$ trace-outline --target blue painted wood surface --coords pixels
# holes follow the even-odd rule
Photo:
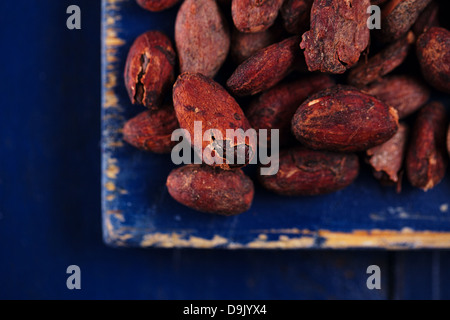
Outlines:
[[[431,297],[438,282],[440,298],[450,299],[450,251],[393,252],[377,251],[241,251],[174,249],[114,249],[103,245],[100,212],[100,73],[100,3],[92,0],[41,0],[38,6],[31,6],[28,0],[0,1],[0,40],[11,48],[0,52],[1,61],[8,61],[1,66],[0,152],[0,299],[316,299],[334,298],[347,299],[382,299],[392,297]],[[71,4],[77,4],[82,8],[83,20],[81,31],[69,31],[65,28],[66,8]],[[382,291],[372,291],[365,289],[366,269],[369,264],[378,264],[382,271]],[[66,267],[72,264],[80,265],[82,273],[81,291],[71,291],[66,288]],[[401,258],[404,262],[396,269]]]
[[[360,176],[355,183],[346,189],[330,195],[315,197],[282,197],[271,193],[256,185],[256,194],[252,208],[244,214],[233,217],[222,217],[199,213],[176,202],[168,195],[165,185],[167,174],[174,168],[169,155],[157,155],[137,150],[122,141],[121,129],[125,121],[143,110],[142,107],[131,105],[124,86],[122,76],[127,53],[134,39],[143,32],[150,30],[161,30],[173,39],[173,27],[178,6],[161,13],[152,13],[142,10],[133,0],[113,1],[103,0],[103,42],[104,46],[103,63],[103,112],[102,117],[103,149],[103,217],[104,237],[107,244],[121,246],[191,246],[236,248],[249,247],[276,248],[327,248],[368,247],[399,248],[421,248],[450,247],[450,214],[449,209],[450,180],[448,176],[434,189],[426,193],[405,183],[401,194],[397,194],[393,188],[382,187],[373,176],[368,166],[363,164]],[[434,97],[450,105],[448,96],[434,92]],[[250,176],[255,177],[254,167],[246,168]],[[221,70],[225,74],[231,70]]]

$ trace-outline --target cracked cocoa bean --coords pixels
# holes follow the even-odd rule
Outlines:
[[[225,169],[229,169],[244,166],[252,160],[256,151],[256,136],[245,136],[245,132],[251,127],[241,108],[232,96],[221,86],[211,79],[200,74],[184,73],[179,76],[174,86],[173,93],[173,101],[177,118],[181,128],[185,129],[190,133],[191,143],[198,156],[203,156],[203,160],[207,163]],[[197,147],[193,138],[200,134],[202,138],[201,148]],[[195,131],[195,121],[202,121],[202,129],[200,133]],[[227,129],[237,130],[235,138],[227,136]],[[218,133],[210,132],[207,140],[203,135],[210,129],[215,129]],[[222,163],[217,164],[216,158],[221,159]],[[234,157],[229,156],[234,153]]]
[[[446,150],[446,135],[448,122],[444,106],[438,102],[431,102],[424,107],[419,113],[413,128],[411,140],[407,151],[406,162],[407,175],[408,179],[412,185],[425,191],[431,189],[435,186],[444,178],[448,160],[448,156]]]
[[[404,124],[399,124],[399,129],[395,135],[389,140],[383,144],[367,150],[368,161],[372,167],[374,172],[374,176],[383,184],[390,185],[397,185],[397,191],[400,193],[401,189],[402,171],[406,152],[409,134],[408,126]]]
[[[315,94],[305,101],[297,110],[292,120],[292,130],[297,139],[304,145],[313,149],[346,152],[363,151],[383,143],[390,139],[398,131],[398,115],[396,110],[370,95],[365,94],[352,87],[338,85]]]
[[[205,165],[195,165],[191,164],[175,169],[169,174],[166,184],[169,193],[175,200],[184,205],[198,211],[228,216],[240,214],[248,210],[251,206],[254,194],[254,188],[252,180],[243,173],[241,169],[228,171],[210,167]]]
[[[169,38],[159,31],[149,31],[139,36],[134,42],[129,51],[126,63],[124,75],[125,85],[129,96],[132,103],[142,105],[150,109],[154,109],[159,107],[165,94],[175,80],[175,67],[176,55]]]
[[[303,34],[303,40],[300,45],[300,49],[305,49],[304,54],[309,71],[319,71],[339,74],[343,73],[358,62],[360,55],[367,47],[369,43],[370,35],[369,29],[367,25],[368,14],[367,9],[370,5],[370,0],[337,0],[333,1],[325,0],[315,0],[312,6],[311,13],[311,29]]]
[[[258,175],[259,180],[264,187],[269,190],[281,195],[296,196],[305,196],[320,195],[338,191],[348,186],[357,178],[359,171],[359,164],[358,157],[353,154],[349,154],[310,150],[303,147],[297,147],[281,151],[278,159],[279,165],[273,167],[279,167],[278,173],[271,175]]]

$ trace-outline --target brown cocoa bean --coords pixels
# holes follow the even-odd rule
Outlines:
[[[290,33],[295,34],[302,34],[309,29],[310,23],[310,16],[312,5],[314,0],[285,0],[280,10],[280,11],[285,29]]]
[[[173,101],[176,114],[180,127],[188,131],[192,140],[190,141],[195,151],[201,158],[202,154],[205,162],[212,162],[216,156],[223,160],[223,164],[218,164],[223,170],[246,165],[251,161],[256,151],[256,137],[245,136],[245,133],[250,127],[249,123],[242,110],[233,97],[229,95],[225,89],[213,80],[200,74],[184,73],[179,76],[174,86],[173,93]],[[196,135],[194,121],[202,121],[202,128],[201,137],[207,131],[214,128],[222,136],[219,140],[212,131],[208,141],[202,141],[201,149],[196,148],[195,142],[192,138]],[[227,129],[237,130],[235,138],[231,137],[227,137]],[[243,152],[245,159],[242,158],[239,164],[236,157]],[[234,159],[227,159],[227,154],[229,155],[234,152]]]
[[[413,128],[411,140],[408,148],[406,160],[407,177],[412,185],[425,191],[431,189],[439,183],[445,175],[448,160],[448,156],[446,150],[446,134],[448,122],[444,106],[438,102],[431,102],[424,107],[418,115]]]
[[[281,143],[288,140],[291,133],[291,121],[294,114],[302,102],[308,98],[308,96],[324,89],[335,85],[334,81],[327,75],[313,75],[299,80],[280,84],[265,92],[253,100],[245,112],[251,125],[255,130],[264,129],[269,130],[268,135],[268,141],[271,141],[270,129],[280,129],[279,136]]]
[[[430,96],[430,91],[424,83],[418,79],[410,76],[402,75],[396,75],[387,77],[364,88],[363,92],[373,95],[388,105],[394,107],[398,112],[400,120],[402,119],[418,110],[421,107],[427,102]]]
[[[413,27],[414,34],[418,37],[424,32],[428,30],[429,28],[434,27],[440,27],[439,16],[439,6],[436,1],[432,1],[422,12],[417,19]]]
[[[234,24],[239,31],[249,33],[260,32],[266,30],[273,25],[283,2],[283,0],[232,0],[232,7],[231,7]]]
[[[317,71],[341,74],[358,62],[360,55],[367,47],[369,43],[370,35],[369,29],[367,26],[367,20],[369,16],[366,9],[371,5],[369,0],[350,1],[346,0],[315,0],[312,6],[311,13],[311,29],[303,34],[303,40],[300,45],[301,49],[305,49],[304,54],[309,71]]]
[[[349,84],[358,87],[362,87],[371,83],[379,79],[383,76],[386,75],[403,63],[406,58],[412,43],[414,43],[415,39],[414,34],[410,32],[403,38],[390,45],[377,54],[372,57],[367,61],[361,60],[356,67],[351,70],[348,77]]]
[[[149,31],[139,36],[134,42],[130,49],[127,57],[124,75],[125,85],[129,96],[132,103],[145,106],[150,109],[154,109],[159,107],[164,96],[175,80],[175,71],[176,55],[169,38],[159,31]]]
[[[432,0],[391,0],[382,8],[382,20],[380,32],[381,32],[381,39],[386,42],[392,42],[397,40],[404,36],[410,29],[420,14],[431,1]]]
[[[227,86],[234,95],[240,96],[253,95],[266,90],[274,86],[292,71],[300,56],[300,51],[298,45],[301,37],[294,36],[260,50],[241,64],[236,69],[227,82]]]
[[[244,33],[234,29],[232,36],[231,45],[231,54],[235,62],[240,64],[256,53],[258,51],[278,41],[281,34],[281,30],[278,26],[274,26],[266,30],[261,32],[253,33]]]
[[[250,209],[253,200],[254,192],[253,182],[240,170],[227,171],[203,165],[185,165],[185,166],[175,169],[169,174],[166,184],[169,193],[175,200],[184,205],[198,211],[228,216],[240,214]]]
[[[230,45],[230,36],[227,24],[215,0],[185,0],[181,6],[177,15],[175,25],[175,39],[179,57],[181,73],[190,72],[201,73],[209,77],[214,77],[224,62],[228,54]]]
[[[292,196],[308,196],[325,194],[337,191],[350,185],[357,178],[359,171],[359,163],[357,155],[312,150],[302,147],[297,147],[281,151],[278,160],[280,165],[272,167],[279,167],[278,172],[274,175],[258,175],[259,180],[265,188],[278,194]]]
[[[178,2],[181,0],[137,0],[137,2],[141,7],[150,11],[155,12],[161,11],[169,8],[173,6]]]
[[[370,149],[366,152],[369,159],[368,161],[373,168],[375,177],[380,180],[384,184],[396,184],[399,192],[401,189],[401,179],[404,160],[408,141],[409,131],[408,127],[404,124],[399,124],[399,129],[395,135],[389,140],[383,144]]]
[[[383,143],[390,139],[398,131],[398,115],[396,110],[370,95],[365,94],[352,87],[339,85],[319,92],[308,99],[297,109],[292,121],[292,130],[297,139],[306,146],[314,149],[347,152],[363,151]]]
[[[450,94],[450,31],[439,27],[434,27],[429,29],[421,35],[417,41],[416,46],[417,56],[421,67],[422,73],[427,82],[437,89]]]
[[[125,141],[137,148],[142,150],[155,152],[156,153],[169,153],[177,142],[171,141],[172,132],[179,127],[174,111],[172,107],[166,106],[166,107],[152,111],[148,110],[141,113],[126,122],[123,129],[123,137]]]

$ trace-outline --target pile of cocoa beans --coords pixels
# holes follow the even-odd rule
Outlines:
[[[166,185],[170,194],[176,201],[199,211],[223,215],[239,214],[250,209],[254,195],[254,183],[242,170],[243,166],[255,163],[258,167],[257,182],[267,189],[283,196],[312,196],[338,191],[348,186],[357,178],[361,165],[369,166],[382,185],[392,185],[400,193],[403,175],[415,187],[426,191],[437,185],[445,176],[450,150],[450,131],[445,105],[431,97],[448,95],[450,91],[450,31],[446,29],[442,17],[446,1],[417,0],[185,0],[136,0],[142,8],[155,12],[178,6],[174,41],[160,31],[152,30],[138,36],[129,50],[124,73],[125,84],[132,104],[143,107],[143,112],[124,123],[123,139],[136,148],[157,153],[171,153],[179,142],[171,136],[178,129],[183,129],[191,137],[195,137],[194,122],[202,122],[202,134],[210,129],[218,130],[222,137],[212,134],[196,144],[194,139],[186,137],[194,152],[204,163],[186,164],[175,169],[168,176]],[[268,147],[276,138],[280,148],[270,150],[277,169],[270,174],[262,174],[262,170],[274,164],[255,160],[258,143],[245,136],[227,139],[226,129],[246,131],[268,129]],[[225,154],[240,150],[245,156],[243,162],[229,161]],[[224,160],[220,163],[208,161],[213,158]]]

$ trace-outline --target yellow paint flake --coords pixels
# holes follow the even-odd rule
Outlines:
[[[306,248],[313,247],[315,242],[314,238],[310,237],[294,237],[292,238],[286,235],[280,235],[278,240],[272,240],[268,241],[267,235],[261,233],[256,239],[244,245],[231,243],[228,248],[235,249],[243,248],[262,249],[283,249],[302,248]]]
[[[112,28],[107,28],[106,31],[105,40],[104,40],[107,47],[117,47],[121,46],[125,44],[125,41],[117,36],[117,31]]]
[[[123,142],[120,140],[118,141],[110,141],[105,145],[109,148],[119,148],[124,146]]]
[[[105,85],[106,88],[111,89],[115,87],[116,87],[117,83],[117,77],[115,73],[110,72],[105,76],[107,77]]]
[[[118,98],[112,90],[107,90],[105,91],[104,100],[104,105],[103,103],[104,108],[111,108],[118,107]]]
[[[107,210],[106,213],[109,218],[112,217],[113,217],[121,222],[124,222],[125,220],[125,218],[121,210]]]
[[[372,230],[368,231],[364,230],[357,230],[350,233],[334,232],[322,230],[317,233],[326,240],[322,247],[329,248],[369,247],[374,248],[380,247],[390,249],[404,249],[405,247],[410,248],[450,248],[450,233],[425,231],[415,231],[409,228],[405,228],[400,231],[390,230]]]
[[[180,247],[205,248],[210,248],[225,244],[229,241],[227,239],[220,236],[216,235],[211,239],[206,239],[198,237],[191,236],[187,239],[183,239],[181,234],[173,233],[167,234],[163,233],[152,233],[154,234],[149,234],[144,237],[140,245],[143,247],[155,246],[167,248]]]
[[[265,241],[267,241],[268,237],[266,234],[261,234],[259,235],[258,236],[258,240]]]
[[[105,172],[106,176],[111,179],[117,179],[117,175],[119,174],[120,170],[120,168],[116,165],[117,161],[117,159],[110,158],[109,160],[108,158],[108,163],[107,168]]]
[[[115,191],[116,187],[114,183],[110,181],[109,181],[105,183],[105,188],[109,191]]]

